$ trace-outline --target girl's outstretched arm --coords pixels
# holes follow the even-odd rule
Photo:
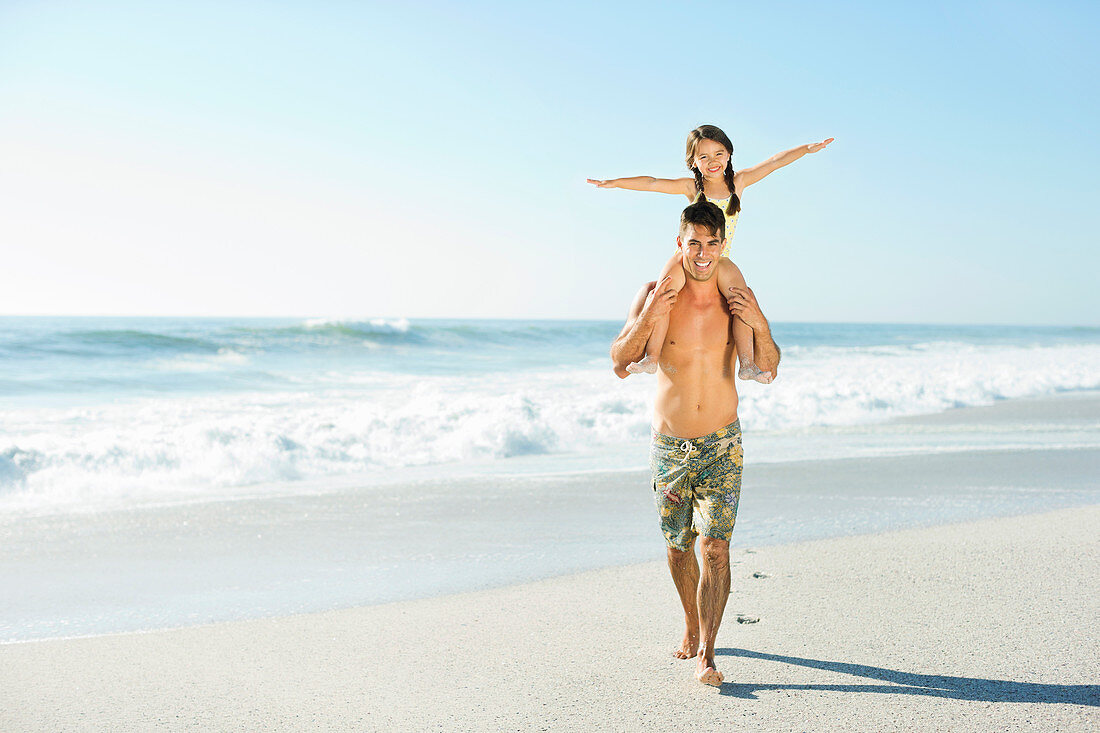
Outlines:
[[[646,176],[638,176],[636,177],[622,178],[603,180],[587,179],[587,182],[602,188],[618,188],[642,191],[651,191],[670,194],[681,194],[693,199],[696,195],[694,178],[662,179]]]
[[[737,171],[735,177],[737,186],[740,190],[761,180],[774,171],[796,161],[807,154],[819,152],[835,139],[829,138],[821,142],[802,145],[782,152],[757,165]]]

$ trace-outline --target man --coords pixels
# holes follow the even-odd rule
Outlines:
[[[669,278],[643,288],[635,298],[626,325],[610,349],[616,375],[627,377],[626,365],[641,359],[655,322],[668,314],[668,328],[660,359],[651,451],[654,493],[666,541],[669,568],[685,612],[686,633],[674,656],[685,660],[698,656],[695,677],[705,684],[719,686],[724,679],[714,661],[715,641],[730,590],[729,545],[739,500],[743,452],[737,414],[736,365],[732,335],[733,315],[740,316],[754,331],[755,364],[762,370],[777,373],[780,354],[755,297],[737,268],[726,259],[719,264],[733,269],[734,285],[728,293],[719,293],[715,280],[723,244],[725,219],[720,208],[703,200],[684,209],[677,243],[682,253],[686,284],[678,293],[668,286]],[[702,575],[694,551],[694,539],[701,533]],[[702,518],[698,530],[693,524],[693,506]]]

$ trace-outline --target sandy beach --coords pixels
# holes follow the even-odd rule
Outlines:
[[[1046,513],[734,551],[733,592],[719,638],[718,661],[728,681],[719,689],[701,686],[691,676],[691,664],[669,656],[682,630],[681,614],[663,562],[591,571],[512,587],[369,607],[153,632],[10,644],[0,647],[0,726],[5,730],[209,730],[213,729],[502,730],[776,729],[789,730],[1095,730],[1100,724],[1099,634],[1100,506]]]

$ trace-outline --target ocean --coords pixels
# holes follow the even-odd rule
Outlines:
[[[316,491],[327,486],[401,484],[423,477],[644,469],[655,378],[646,374],[620,380],[611,373],[608,347],[622,325],[617,321],[433,320],[400,319],[0,317],[0,513],[47,514]],[[752,459],[761,462],[1007,447],[990,435],[893,434],[865,429],[860,440],[835,441],[833,436],[857,426],[1022,398],[1100,389],[1100,328],[778,323],[772,329],[784,354],[779,377],[770,387],[741,381],[740,417],[747,434],[771,436]],[[1093,430],[1048,437],[1047,448],[1100,445]]]

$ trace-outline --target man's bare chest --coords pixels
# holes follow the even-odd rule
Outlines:
[[[715,293],[714,298],[689,298],[678,300],[669,313],[669,325],[664,346],[665,350],[671,349],[675,352],[686,352],[721,353],[732,341],[732,318],[727,309],[726,302]]]

